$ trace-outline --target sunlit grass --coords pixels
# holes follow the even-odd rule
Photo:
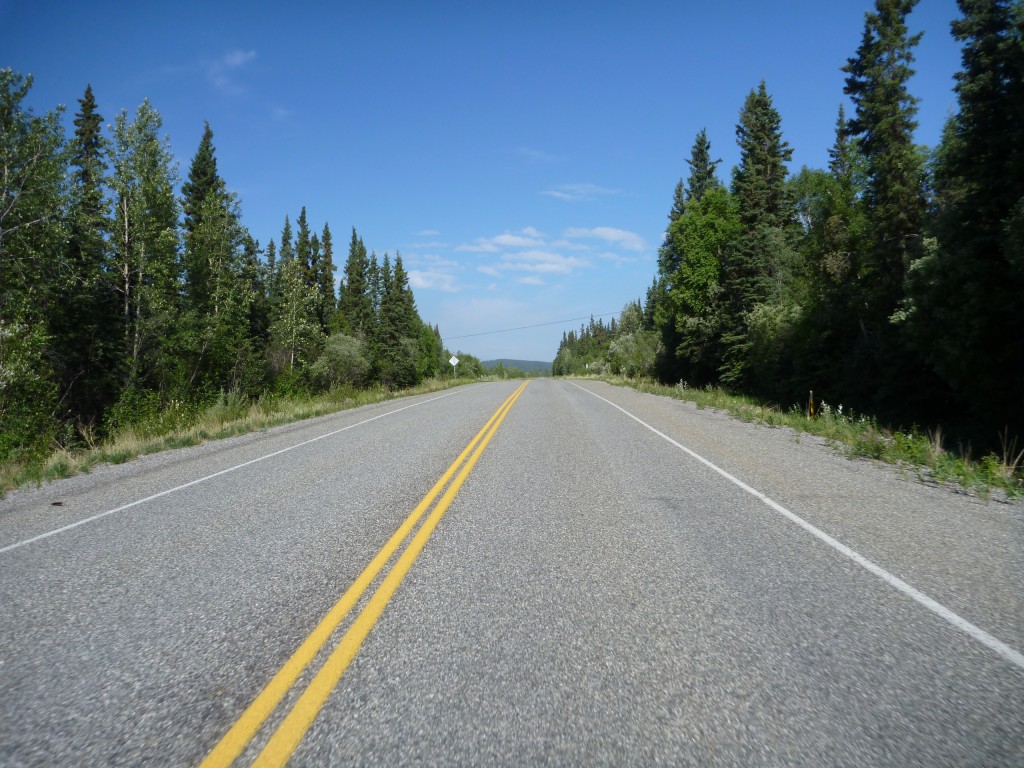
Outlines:
[[[431,379],[409,390],[391,391],[381,387],[364,390],[341,388],[319,396],[303,395],[288,396],[268,395],[252,400],[236,393],[223,393],[215,403],[193,415],[173,404],[171,412],[152,422],[123,429],[108,440],[97,442],[89,437],[87,447],[71,450],[59,446],[43,460],[11,463],[0,467],[0,493],[31,483],[39,484],[83,473],[100,464],[121,464],[141,456],[249,433],[401,397],[435,392],[472,382],[472,379]],[[176,425],[168,430],[167,423]]]
[[[991,453],[976,460],[967,454],[947,449],[940,427],[922,434],[919,430],[897,431],[880,424],[873,417],[855,413],[839,404],[819,403],[813,418],[808,415],[806,404],[796,404],[784,409],[743,396],[732,395],[718,388],[694,388],[682,383],[669,387],[649,380],[614,377],[598,377],[612,384],[692,402],[699,408],[719,409],[745,421],[773,426],[786,426],[800,432],[819,436],[850,457],[866,458],[893,464],[913,472],[923,481],[952,483],[985,497],[995,490],[1000,490],[1010,497],[1024,497],[1024,449],[1018,448],[1016,439],[1001,435],[1002,455]]]

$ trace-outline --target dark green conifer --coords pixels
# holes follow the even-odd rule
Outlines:
[[[872,226],[871,241],[859,277],[864,282],[865,298],[873,315],[868,321],[876,325],[886,323],[902,294],[905,273],[919,251],[925,208],[921,159],[913,140],[917,100],[907,91],[907,83],[914,73],[912,52],[922,34],[909,35],[906,18],[918,0],[876,0],[876,11],[867,13],[862,41],[855,55],[843,68],[847,75],[844,92],[851,97],[856,109],[848,126],[849,134],[857,138],[859,149],[865,159],[867,182],[864,199]]]
[[[687,181],[685,196],[687,200],[691,199],[699,201],[709,189],[720,187],[721,183],[717,177],[716,170],[721,160],[711,160],[710,147],[710,142],[707,137],[706,129],[702,129],[697,135],[691,153],[691,157],[687,162],[690,167],[690,174]]]
[[[748,362],[749,338],[747,325],[749,312],[770,297],[774,278],[789,257],[795,221],[795,212],[786,181],[787,165],[793,151],[782,137],[781,121],[763,82],[747,96],[736,131],[741,161],[734,171],[732,189],[740,220],[739,234],[728,251],[723,266],[722,284],[724,291],[725,311],[722,341],[724,347],[722,381],[731,385],[745,384]]]

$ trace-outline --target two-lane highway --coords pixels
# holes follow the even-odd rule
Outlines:
[[[487,384],[360,409],[276,430],[157,456],[10,496],[0,503],[0,765],[234,765],[433,764],[1009,765],[1024,763],[1024,520],[1020,506],[984,502],[909,481],[893,470],[839,458],[812,440],[739,422],[685,404],[596,383],[540,380]]]

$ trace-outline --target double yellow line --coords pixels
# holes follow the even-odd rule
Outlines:
[[[491,417],[344,594],[234,724],[201,764],[199,768],[225,768],[231,765],[253,740],[264,723],[366,592],[439,495],[440,499],[323,665],[286,715],[252,765],[260,767],[285,766],[404,578],[507,414],[526,386],[527,382],[516,389]]]

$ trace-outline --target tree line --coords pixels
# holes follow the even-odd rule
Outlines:
[[[303,208],[293,225],[286,215],[280,239],[261,247],[242,224],[239,201],[218,171],[213,133],[207,124],[179,194],[177,172],[158,112],[145,100],[132,117],[123,110],[105,130],[90,86],[84,90],[69,138],[62,127],[63,107],[39,116],[23,106],[33,79],[6,68],[0,76],[0,461],[30,459],[83,440],[101,437],[173,402],[201,406],[227,391],[250,397],[266,393],[318,392],[341,386],[408,387],[445,369],[446,361],[439,330],[420,319],[401,257],[369,253],[353,227],[340,288],[336,287],[333,237],[328,223],[314,232]]]
[[[956,112],[949,117],[938,146],[931,149],[913,143],[917,99],[907,89],[919,35],[908,34],[907,19],[917,0],[877,0],[874,10],[867,13],[861,43],[842,69],[852,114],[839,107],[828,169],[787,170],[793,152],[783,137],[782,120],[763,81],[746,96],[735,131],[741,156],[727,186],[720,181],[709,137],[702,129],[692,144],[688,177],[676,187],[656,276],[643,304],[627,306],[617,336],[592,349],[603,333],[601,327],[563,338],[555,366],[568,373],[583,360],[612,369],[621,365],[614,348],[625,334],[645,353],[638,358],[640,373],[696,386],[716,385],[790,405],[812,391],[905,426],[940,424],[976,446],[992,444],[998,434],[1024,435],[1024,335],[1020,326],[1024,295],[1024,4],[1010,0],[958,0],[961,17],[952,23],[952,36],[962,44],[962,68],[955,75]]]

